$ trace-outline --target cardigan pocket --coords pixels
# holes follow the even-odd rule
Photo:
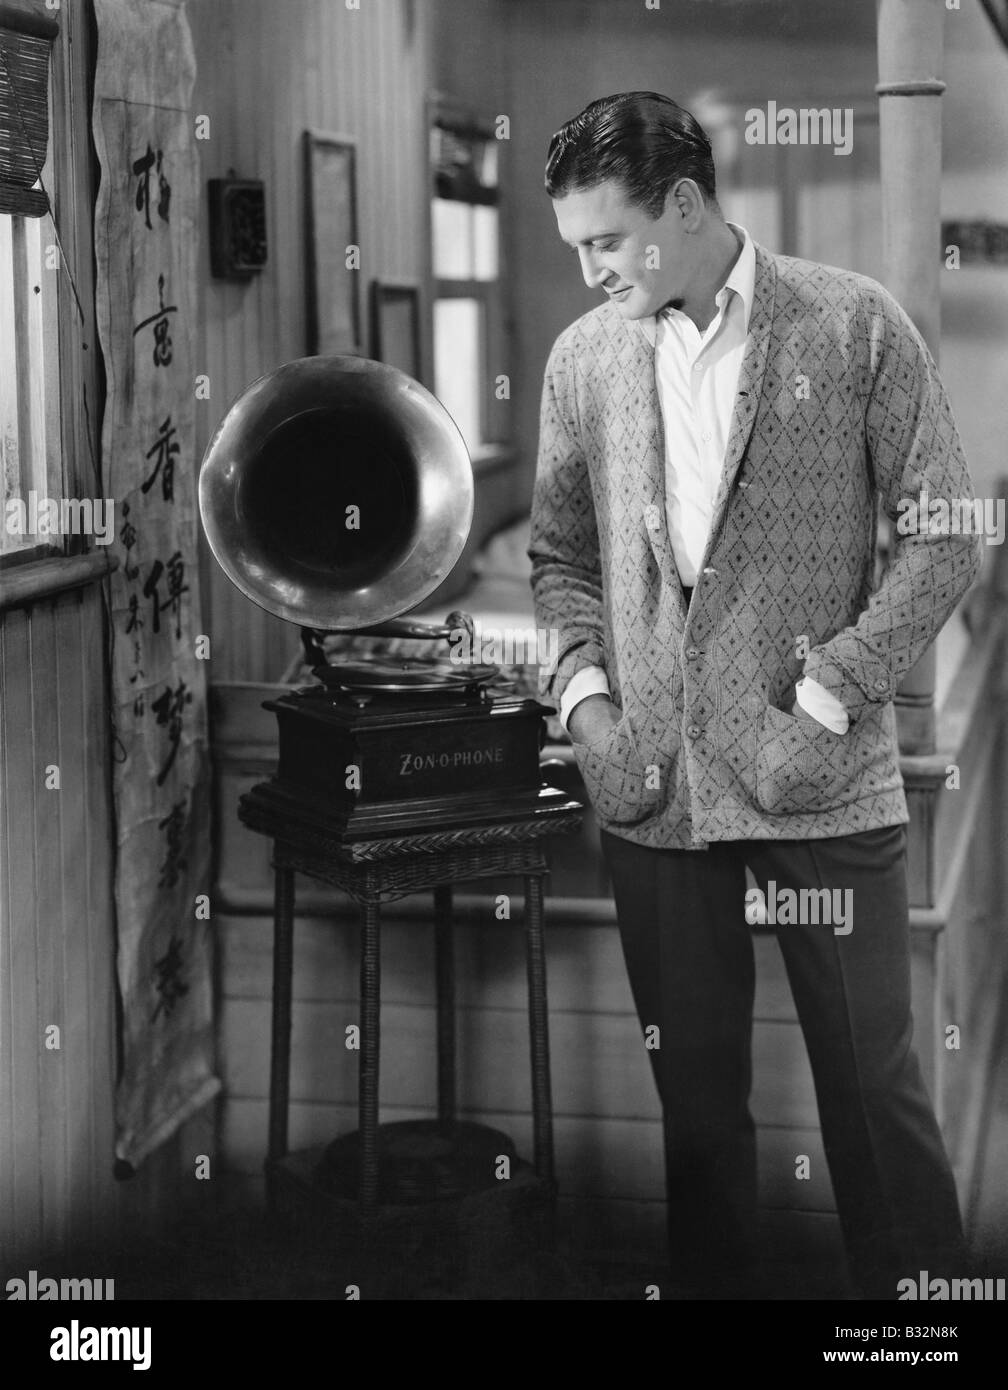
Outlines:
[[[591,804],[602,825],[629,825],[638,823],[656,812],[662,803],[663,794],[659,777],[650,777],[639,756],[633,737],[628,716],[624,714],[600,740],[589,744],[572,742],[571,746]],[[648,785],[652,781],[659,782],[658,786]]]
[[[863,792],[861,774],[877,752],[881,732],[870,716],[856,721],[845,735],[835,734],[824,726],[789,714],[774,706],[767,706],[758,722],[756,740],[756,801],[769,814],[824,810],[857,798]]]

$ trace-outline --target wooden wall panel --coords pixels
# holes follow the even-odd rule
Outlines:
[[[639,1026],[634,1015],[550,1011],[550,1039],[554,1105],[557,1115],[604,1115],[618,1118],[658,1120],[660,1111]],[[459,1104],[470,1109],[490,1107],[516,1113],[530,1110],[527,1013],[483,1007],[457,1010]],[[356,1001],[334,1004],[295,1004],[293,1011],[291,1096],[312,1103],[349,1103],[356,1100],[358,1052],[345,1048],[346,1026],[360,1022]],[[794,1024],[760,1023],[754,1024],[752,1112],[757,1123],[811,1128],[817,1124],[814,1090],[799,1028]],[[382,1001],[381,1096],[391,1105],[435,1103],[436,1018],[433,1008]],[[228,1096],[261,1097],[268,1093],[269,1003],[223,999],[218,1026],[220,1072]]]
[[[67,992],[67,1027],[76,1035],[87,1039],[86,1062],[90,1086],[75,1078],[68,1091],[68,1128],[73,1143],[81,1143],[81,1160],[69,1163],[72,1186],[72,1244],[96,1246],[113,1226],[120,1196],[109,1179],[109,1133],[116,1076],[116,944],[114,914],[114,845],[110,843],[112,782],[108,668],[99,594],[93,594],[78,605],[76,635],[80,656],[80,676],[71,668],[65,672],[65,680],[79,679],[88,696],[79,710],[66,710],[66,744],[79,740],[83,751],[82,816],[68,823],[63,856],[78,923],[81,917],[94,926],[86,934],[86,952],[81,967],[69,972]],[[156,1200],[157,1176],[145,1178],[152,1200]],[[81,893],[80,864],[89,866]],[[88,1120],[93,1107],[97,1108],[99,1123]],[[76,1137],[87,1135],[88,1151]]]
[[[81,873],[84,865],[93,865],[98,876],[111,857],[100,847],[94,854],[90,843],[108,819],[101,768],[93,765],[89,748],[105,744],[100,727],[92,738],[87,727],[90,708],[99,714],[104,707],[104,674],[100,663],[101,647],[89,649],[86,639],[91,634],[83,620],[87,602],[76,602],[59,630],[60,640],[54,657],[58,689],[75,679],[82,679],[90,699],[53,705],[58,717],[59,755],[63,795],[80,807],[81,815],[63,817],[59,865],[61,922],[71,918],[93,920],[94,876]],[[105,1064],[95,1054],[97,1041],[92,1030],[92,995],[94,968],[94,933],[87,932],[76,962],[72,933],[61,932],[54,945],[60,967],[52,973],[62,993],[54,1018],[75,1050],[83,1043],[92,1086],[111,1090],[108,1057],[111,1037],[102,1038]],[[63,1202],[69,1218],[71,1243],[75,1225],[89,1224],[92,1174],[91,1135],[88,1124],[89,1094],[77,1075],[70,1077],[72,1054],[66,1047],[48,1057],[61,1062],[60,1126],[54,1145],[66,1170]],[[71,1151],[80,1150],[85,1161],[71,1162]],[[103,895],[109,891],[106,880],[100,884]],[[99,1001],[108,1011],[111,1000]]]
[[[550,925],[547,905],[547,954],[550,1005],[556,1011],[633,1014],[633,1003],[616,927]],[[522,1010],[525,1006],[524,941],[520,912],[510,924],[495,920],[493,895],[487,893],[482,913],[457,912],[455,944],[456,995],[459,1006]],[[354,1000],[359,969],[358,928],[346,900],[332,893],[334,917],[300,916],[296,921],[293,996],[296,1001]],[[223,914],[216,919],[222,973],[229,999],[270,999],[272,986],[272,918]],[[382,999],[385,1004],[433,1003],[433,928],[429,924],[386,920],[382,929]],[[756,977],[755,1018],[760,1021],[795,1022],[796,1016],[774,938],[755,936]],[[267,864],[259,843],[263,879],[268,881]],[[419,907],[425,900],[418,895],[408,900]],[[307,890],[317,895],[317,884]]]
[[[0,974],[3,983],[5,1084],[0,1132],[12,1137],[4,1184],[8,1200],[4,1245],[40,1244],[42,1200],[40,1165],[39,1104],[39,1029],[36,962],[36,918],[34,898],[36,874],[36,790],[32,695],[29,679],[32,664],[30,622],[23,613],[8,615],[2,630],[0,710],[3,721],[3,796],[0,804],[5,844],[3,957]]]
[[[154,1227],[177,1199],[178,1141],[169,1142],[128,1184],[113,1179],[116,1046],[114,851],[110,793],[111,733],[108,716],[102,595],[96,584],[0,617],[0,1277],[66,1262],[77,1251],[108,1260],[106,1273],[113,1278],[122,1243],[143,1226]],[[46,1027],[59,1027],[59,1050],[45,1048]],[[44,786],[47,766],[59,767],[60,789]]]
[[[42,1191],[42,1245],[49,1250],[59,1243],[66,1206],[66,1147],[62,1130],[67,1084],[65,1062],[83,1040],[71,1036],[65,1024],[64,997],[65,974],[64,933],[52,930],[53,925],[67,921],[63,876],[67,867],[63,854],[63,821],[76,822],[71,809],[82,804],[78,768],[62,765],[58,702],[36,686],[33,713],[36,869],[34,889],[37,986],[37,1035],[33,1042],[38,1078],[40,1175]],[[38,605],[32,614],[31,665],[55,673],[59,689],[58,636],[59,623],[55,604]],[[47,768],[58,768],[59,788],[47,786]],[[73,657],[72,636],[76,625],[70,612],[66,626],[71,641],[68,656]],[[47,1029],[59,1028],[59,1050],[51,1049],[45,1044],[57,1040],[55,1033],[47,1039]],[[79,710],[81,696],[74,702]]]
[[[109,732],[104,714],[103,633],[100,591],[92,587],[6,615],[0,625],[0,750],[0,866],[4,890],[0,897],[0,1044],[4,1085],[0,1095],[0,1246],[7,1258],[46,1254],[55,1259],[76,1243],[91,1243],[106,1228],[112,1203],[114,1003],[112,989],[115,943],[111,891],[112,854],[107,783]],[[47,1026],[59,1027],[59,1050],[45,1048]],[[46,789],[46,767],[59,767],[60,788]]]

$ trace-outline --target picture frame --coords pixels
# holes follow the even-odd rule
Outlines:
[[[353,137],[306,128],[303,138],[305,170],[305,209],[307,280],[307,338],[309,354],[359,354],[361,350],[361,328],[358,283],[360,270],[347,267],[347,247],[359,245],[356,179],[357,143]]]
[[[420,286],[415,282],[404,280],[375,279],[371,284],[371,355],[373,359],[397,367],[416,380],[421,378]]]

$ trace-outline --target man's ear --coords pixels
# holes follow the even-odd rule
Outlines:
[[[684,230],[693,231],[699,226],[705,212],[705,202],[701,191],[695,180],[688,178],[681,178],[670,188],[666,201],[666,211],[674,210],[684,223]]]

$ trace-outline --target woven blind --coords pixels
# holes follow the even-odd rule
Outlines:
[[[48,77],[51,46],[58,32],[58,24],[47,17],[0,4],[0,213],[40,217],[49,210],[46,193],[34,187],[46,158],[48,141]]]

